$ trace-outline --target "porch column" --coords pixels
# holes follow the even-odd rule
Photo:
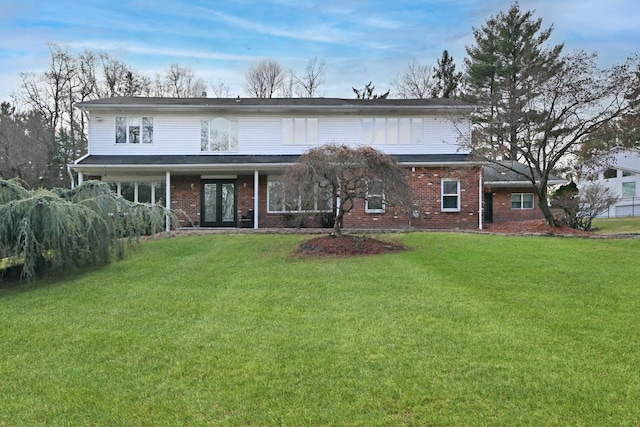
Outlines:
[[[479,173],[479,229],[482,230],[483,228],[483,198],[484,194],[483,183],[483,172],[482,167]]]
[[[165,194],[165,205],[166,209],[171,209],[171,196],[170,183],[171,179],[169,171],[166,171],[165,183],[166,187]],[[165,221],[165,228],[168,233],[170,231],[171,223],[169,215],[167,215]]]
[[[84,178],[84,174],[82,172],[78,172],[78,185],[81,185],[83,182]]]
[[[258,170],[255,170],[254,173],[254,225],[253,229],[258,229],[259,205],[259,196],[258,198],[259,190],[259,174]]]

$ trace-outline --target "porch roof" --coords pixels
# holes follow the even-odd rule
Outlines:
[[[484,166],[484,175],[485,185],[496,187],[527,187],[533,185],[528,177],[531,173],[527,165],[513,161],[499,161],[501,162],[489,163]],[[563,184],[567,184],[567,181],[557,176],[550,174],[548,181],[548,186]],[[536,176],[536,182],[540,179]]]
[[[158,172],[162,171],[192,173],[222,171],[226,172],[235,171],[266,171],[282,169],[294,164],[301,155],[226,155],[88,155],[69,165],[73,169],[79,172],[96,173],[107,170],[112,171],[128,172],[139,171]],[[408,155],[396,155],[392,156],[400,165],[409,166],[468,165],[473,164],[468,154],[412,154]]]

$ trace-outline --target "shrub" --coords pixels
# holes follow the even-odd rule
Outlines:
[[[37,271],[61,271],[83,265],[107,263],[113,256],[120,260],[134,244],[138,244],[140,236],[152,234],[164,230],[167,216],[173,226],[176,222],[174,216],[162,206],[132,203],[112,192],[107,184],[96,181],[88,181],[72,190],[27,190],[14,180],[8,181],[0,180],[0,255],[8,260],[8,265],[22,265],[21,279],[34,279]]]

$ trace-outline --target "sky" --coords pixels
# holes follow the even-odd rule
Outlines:
[[[446,48],[453,58],[458,70],[462,70],[466,47],[474,44],[473,29],[481,27],[488,18],[509,9],[512,0],[145,0],[0,0],[0,100],[7,100],[20,88],[20,72],[43,73],[48,63],[48,42],[63,45],[78,53],[84,50],[103,51],[151,77],[166,70],[172,63],[190,67],[206,82],[224,82],[230,89],[230,96],[245,95],[242,86],[245,70],[262,59],[275,59],[286,69],[301,73],[311,58],[325,62],[325,84],[319,88],[319,96],[353,98],[352,86],[361,88],[371,80],[376,87],[376,92],[383,92],[390,88],[390,82],[407,68],[410,61],[433,66]],[[535,10],[535,16],[543,18],[543,28],[554,26],[551,44],[565,43],[565,52],[580,50],[599,53],[599,65],[606,67],[619,63],[640,50],[640,0],[520,0],[521,11]]]

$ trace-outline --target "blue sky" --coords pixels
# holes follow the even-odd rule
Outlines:
[[[132,0],[128,1],[98,0],[0,0],[0,100],[7,100],[20,83],[19,72],[43,72],[48,62],[47,42],[67,45],[78,52],[85,49],[104,51],[152,77],[175,63],[189,65],[206,81],[224,81],[231,87],[230,96],[244,95],[242,88],[243,74],[250,65],[264,58],[274,58],[286,68],[301,72],[310,58],[317,57],[326,63],[326,82],[320,89],[321,96],[353,98],[352,86],[361,87],[371,79],[380,91],[390,88],[390,81],[405,69],[410,60],[434,65],[444,49],[448,49],[459,69],[463,69],[464,47],[473,44],[472,28],[481,26],[489,16],[508,10],[511,0],[225,0]],[[640,50],[640,0],[520,0],[521,10],[536,10],[536,16],[542,17],[544,27],[554,24],[553,43],[565,42],[565,51],[582,50],[599,52],[602,67],[623,62],[627,57]]]

